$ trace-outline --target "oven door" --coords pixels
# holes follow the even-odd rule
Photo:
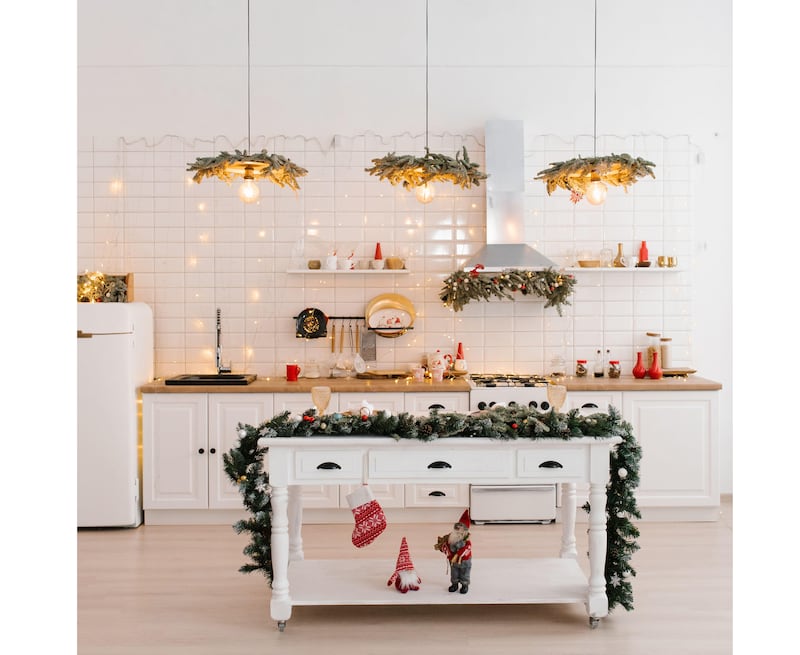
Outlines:
[[[553,523],[556,517],[556,484],[546,484],[542,485],[470,485],[470,519],[474,524],[493,523]]]

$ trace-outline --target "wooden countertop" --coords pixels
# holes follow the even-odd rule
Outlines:
[[[266,377],[257,379],[249,385],[213,385],[209,386],[181,385],[166,385],[163,380],[154,381],[141,387],[141,393],[309,393],[313,386],[329,386],[334,393],[345,392],[365,393],[388,392],[468,392],[470,388],[469,383],[462,377],[434,383],[430,380],[416,382],[409,378],[387,379],[332,378],[301,378],[295,382],[289,382],[281,377]]]
[[[142,386],[140,390],[144,393],[309,393],[312,386],[330,386],[333,392],[352,392],[356,393],[381,392],[470,392],[470,384],[462,377],[435,383],[430,380],[415,382],[411,378],[366,380],[357,378],[332,378],[302,379],[291,383],[281,377],[273,378],[259,378],[249,385],[177,386],[167,385],[161,379]],[[696,376],[663,378],[659,380],[637,379],[628,375],[616,379],[568,376],[561,382],[571,391],[695,391],[718,390],[723,387],[719,382]]]
[[[568,391],[691,391],[718,390],[722,388],[721,383],[694,375],[690,375],[686,377],[666,377],[656,380],[647,378],[637,379],[630,375],[624,375],[619,378],[613,379],[606,376],[602,378],[595,378],[591,377],[579,378],[572,376],[567,376],[562,384],[567,386]]]

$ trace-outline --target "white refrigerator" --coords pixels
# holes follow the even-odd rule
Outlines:
[[[139,387],[153,379],[154,344],[152,310],[146,303],[78,303],[77,358],[78,392],[77,423],[77,527],[136,527],[142,523],[140,408]]]

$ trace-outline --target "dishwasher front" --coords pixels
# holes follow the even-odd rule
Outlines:
[[[554,522],[556,518],[556,484],[540,484],[536,485],[470,485],[470,519],[474,524],[495,523],[540,523],[545,524]]]

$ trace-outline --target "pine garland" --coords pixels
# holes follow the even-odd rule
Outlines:
[[[401,184],[405,188],[416,188],[431,182],[439,182],[448,181],[463,188],[469,188],[480,185],[480,181],[486,179],[487,175],[481,172],[477,163],[471,161],[464,145],[461,155],[456,151],[455,159],[443,154],[431,153],[426,146],[424,157],[416,157],[412,155],[396,155],[393,151],[381,158],[372,159],[373,166],[364,170],[371,175],[378,176],[380,180],[386,179],[393,185]]]
[[[250,532],[253,541],[242,551],[252,560],[238,569],[244,573],[259,571],[272,583],[271,534],[271,512],[269,478],[261,466],[267,449],[257,446],[261,437],[305,437],[370,435],[426,441],[445,438],[540,439],[620,436],[623,440],[610,453],[610,481],[607,488],[607,551],[605,569],[609,611],[619,604],[629,611],[633,609],[631,578],[636,574],[630,563],[631,556],[639,547],[636,541],[639,533],[630,518],[641,518],[634,494],[639,482],[640,448],[633,435],[632,427],[613,406],[609,406],[608,412],[582,416],[577,409],[566,413],[542,412],[528,407],[497,407],[469,415],[432,410],[428,416],[415,416],[405,413],[394,415],[382,410],[369,415],[334,414],[318,416],[313,408],[298,416],[292,416],[288,410],[257,426],[238,424],[239,444],[223,455],[225,473],[239,487],[245,507],[252,516],[233,525],[236,533]]]
[[[194,163],[188,163],[187,171],[196,171],[192,179],[198,184],[206,177],[216,177],[230,185],[233,178],[243,175],[245,166],[252,166],[252,173],[255,179],[266,179],[281,187],[288,186],[296,191],[300,189],[297,178],[307,175],[308,171],[282,155],[269,153],[264,149],[256,153],[249,153],[245,150],[241,151],[237,149],[232,153],[223,150],[219,155],[211,157],[198,157]]]
[[[521,269],[507,269],[498,273],[479,273],[483,266],[479,265],[470,271],[457,270],[446,278],[439,296],[444,305],[460,312],[470,300],[481,300],[488,301],[493,298],[514,300],[514,296],[517,292],[524,296],[532,294],[545,300],[545,307],[555,307],[562,316],[562,306],[571,304],[568,299],[573,292],[576,281],[574,276],[556,271],[551,268],[541,271],[536,271]]]

